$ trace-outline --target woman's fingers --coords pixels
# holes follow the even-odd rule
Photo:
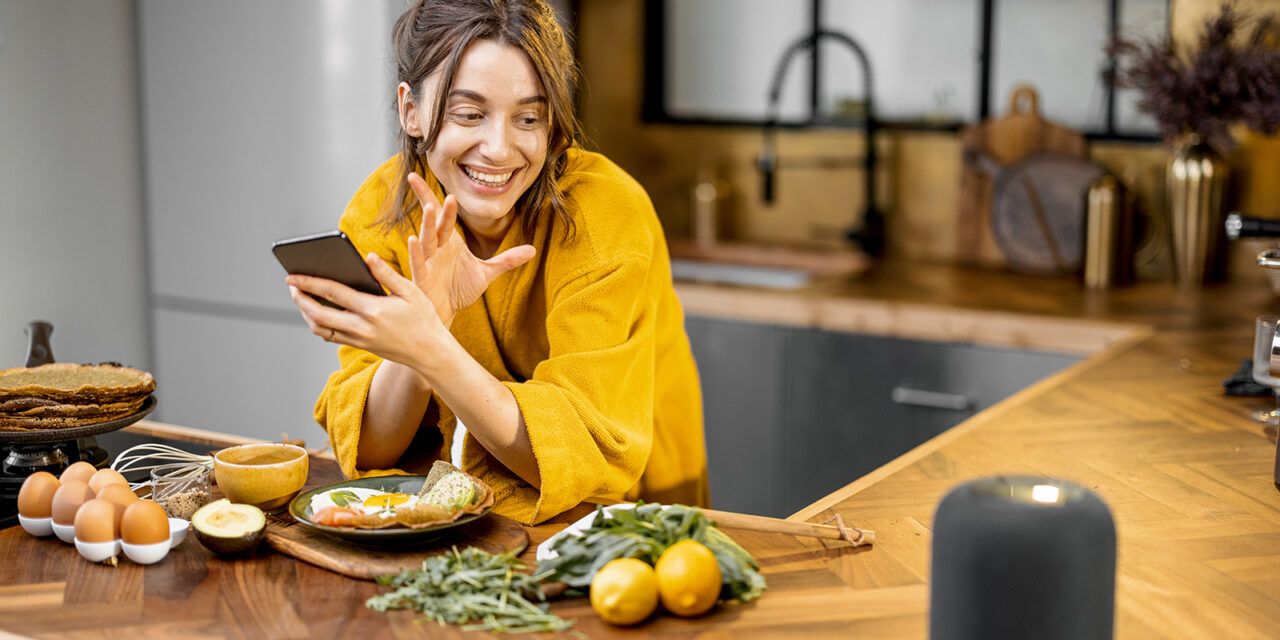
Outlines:
[[[386,288],[398,297],[408,298],[419,291],[416,284],[405,278],[383,260],[376,253],[370,252],[366,258],[366,262],[375,278]]]
[[[353,337],[361,333],[366,323],[355,314],[322,305],[314,298],[291,284],[290,289],[292,299],[298,307],[313,334],[326,339],[340,335],[347,336],[343,342],[349,344]]]
[[[458,206],[456,197],[451,195],[447,195],[441,208],[442,212],[442,218],[440,226],[437,232],[437,242],[438,246],[443,246],[448,243],[454,231],[454,227],[456,223]]]
[[[326,300],[339,306],[360,313],[363,301],[360,297],[369,295],[357,291],[339,282],[318,277],[299,275],[291,275],[286,278],[287,284],[315,297]]]
[[[407,180],[418,199],[423,216],[418,237],[423,245],[425,257],[429,259],[435,252],[439,244],[439,227],[442,215],[442,205],[420,176],[415,173],[410,173]]]
[[[411,172],[407,177],[407,181],[410,187],[414,192],[421,205],[425,207],[426,205],[431,204],[439,208],[441,203],[430,189],[423,178],[415,172]]]
[[[423,282],[428,277],[429,269],[422,243],[419,237],[415,236],[411,236],[408,241],[410,275],[410,279],[417,283]]]
[[[424,204],[422,208],[423,217],[418,237],[418,240],[423,250],[423,259],[429,259],[434,255],[438,247],[436,228],[440,217],[439,207],[432,204]]]
[[[537,250],[531,245],[522,245],[507,250],[483,262],[488,268],[488,276],[490,283],[499,276],[508,271],[525,264],[535,256]]]

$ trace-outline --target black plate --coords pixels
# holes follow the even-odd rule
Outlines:
[[[37,444],[54,443],[89,437],[114,431],[138,422],[153,411],[157,404],[156,396],[152,395],[146,398],[138,411],[132,414],[107,421],[66,428],[57,428],[22,431],[0,431],[0,443],[11,444]]]
[[[362,529],[321,525],[312,521],[311,498],[320,493],[340,488],[355,487],[397,493],[417,494],[426,480],[426,476],[405,476],[394,475],[354,479],[323,486],[303,492],[293,499],[289,506],[289,512],[299,523],[329,535],[360,544],[382,546],[398,546],[422,543],[439,536],[441,532],[473,521],[487,514],[492,507],[478,514],[464,515],[457,520],[428,527],[414,529],[400,525],[382,529]]]

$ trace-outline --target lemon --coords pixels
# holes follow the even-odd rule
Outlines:
[[[697,540],[688,539],[677,543],[666,549],[657,562],[655,568],[658,590],[663,606],[676,615],[686,617],[701,615],[715,605],[721,591],[722,576],[714,554],[711,550]]]
[[[594,611],[606,622],[616,625],[629,625],[637,623],[648,617],[656,609],[658,598],[658,587],[653,568],[641,560],[633,558],[619,558],[606,563],[594,576],[590,585],[590,602]]]

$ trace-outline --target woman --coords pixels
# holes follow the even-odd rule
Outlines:
[[[573,57],[553,13],[543,0],[424,0],[416,3],[397,21],[393,37],[398,69],[399,154],[376,169],[355,195],[339,221],[389,295],[372,297],[326,279],[289,276],[293,299],[316,335],[339,344],[340,369],[331,375],[315,407],[315,418],[327,430],[337,458],[347,477],[422,469],[460,447],[460,466],[494,488],[498,512],[525,523],[538,523],[593,497],[707,504],[706,465],[699,386],[660,226],[646,193],[630,176],[602,156],[577,148],[579,129],[572,110]],[[346,310],[322,306],[314,298],[325,298]]]

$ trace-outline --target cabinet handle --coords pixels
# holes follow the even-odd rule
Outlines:
[[[959,411],[969,410],[976,404],[969,396],[917,389],[899,386],[893,389],[891,395],[893,401],[898,404]]]

